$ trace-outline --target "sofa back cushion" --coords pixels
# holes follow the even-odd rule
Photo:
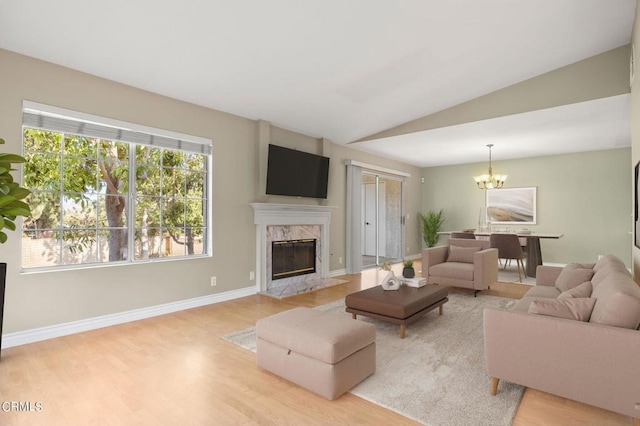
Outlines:
[[[637,329],[640,325],[640,287],[625,273],[616,271],[611,273],[598,285],[594,287],[591,297],[597,300],[591,316],[590,322],[607,325],[633,329]]]
[[[482,249],[479,247],[461,247],[450,245],[449,250],[447,261],[448,262],[470,263],[473,264],[474,262],[474,254]]]
[[[594,264],[593,268],[596,273],[599,269],[600,269],[606,265],[615,264],[623,264],[624,266],[624,262],[618,257],[612,254],[607,254],[603,256]]]
[[[482,250],[490,248],[490,242],[487,240],[464,239],[448,238],[448,246],[467,247],[478,247]]]
[[[622,261],[615,261],[611,260],[600,265],[597,270],[594,269],[595,273],[591,280],[594,288],[598,286],[609,275],[613,273],[620,273],[627,276],[627,277],[631,277],[631,275]]]
[[[571,263],[564,267],[556,280],[555,286],[562,292],[564,292],[576,287],[585,282],[590,280],[594,274],[593,269],[583,268],[581,264]]]

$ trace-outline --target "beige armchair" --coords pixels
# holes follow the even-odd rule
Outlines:
[[[422,253],[422,276],[427,279],[427,283],[466,288],[475,290],[474,297],[478,291],[487,289],[498,280],[498,250],[490,247],[490,242],[485,240],[458,239],[450,238],[447,246],[432,247],[424,249]]]

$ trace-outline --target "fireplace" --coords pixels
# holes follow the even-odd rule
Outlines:
[[[302,239],[299,240],[272,241],[272,253],[271,260],[272,264],[271,273],[272,271],[271,280],[277,280],[301,275],[312,274],[316,272],[316,239]]]
[[[329,226],[332,207],[326,206],[262,203],[251,203],[254,210],[254,222],[256,226],[256,285],[259,293],[271,295],[283,295],[294,289],[313,286],[315,288],[326,281],[335,281],[329,275],[329,237],[330,231]],[[273,241],[290,241],[293,240],[316,240],[314,272],[274,280],[272,270],[273,264],[272,260],[273,246]]]

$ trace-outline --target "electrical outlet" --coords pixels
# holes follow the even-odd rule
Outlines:
[[[216,286],[217,284],[217,277],[213,276],[211,278],[211,286]]]
[[[249,277],[251,278],[249,278],[252,282],[255,278],[255,273],[254,271],[250,271]]]
[[[343,257],[339,257],[339,264],[342,265],[343,263]]]

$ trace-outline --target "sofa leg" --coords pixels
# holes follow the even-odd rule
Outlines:
[[[492,395],[496,395],[499,381],[499,379],[495,377],[491,377],[490,386],[490,394]]]
[[[481,290],[475,290],[474,293],[474,297],[477,297],[477,293]]]

